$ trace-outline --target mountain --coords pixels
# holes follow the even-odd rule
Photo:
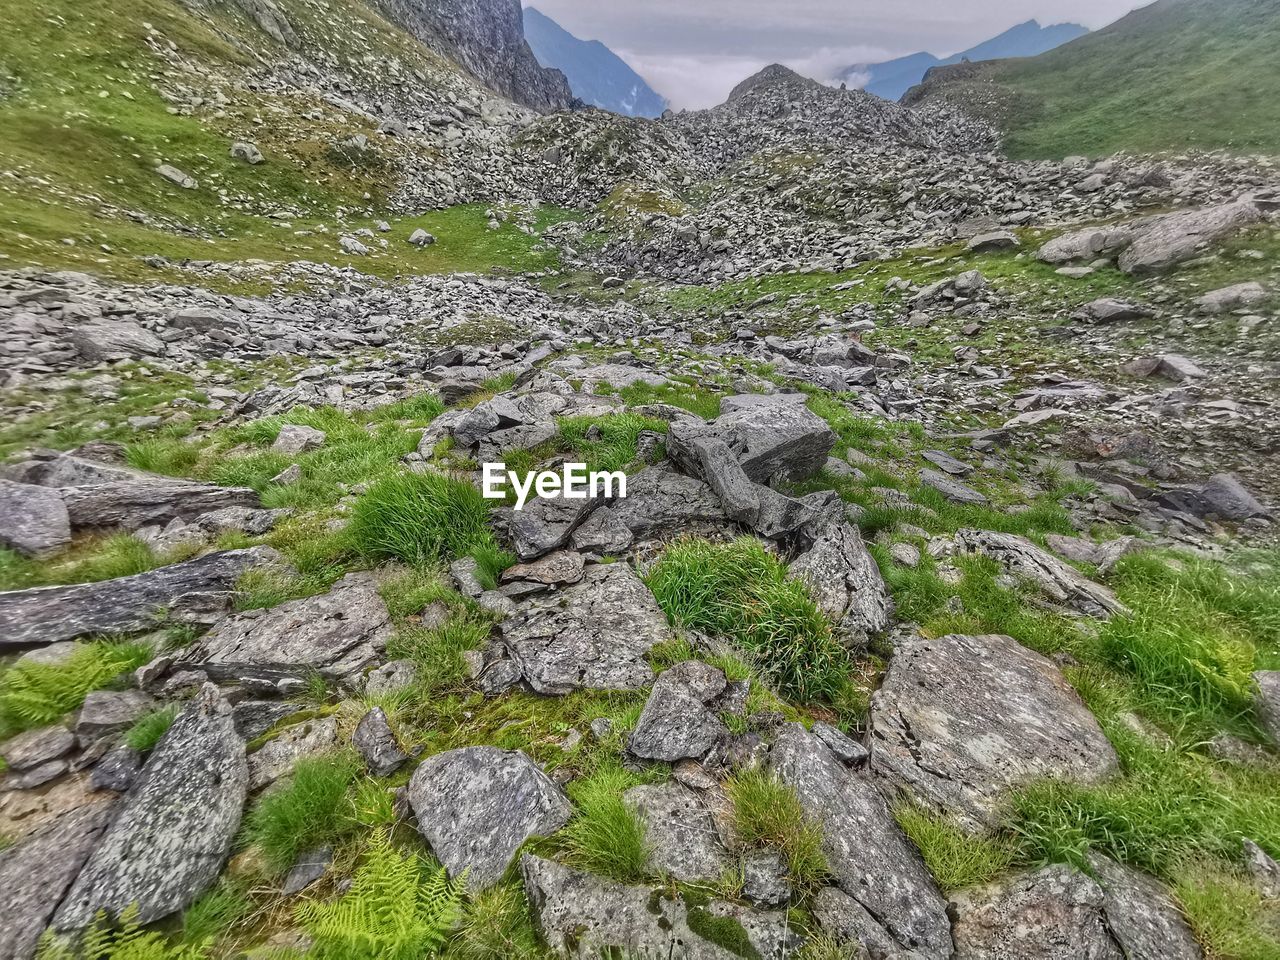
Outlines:
[[[557,23],[533,7],[524,10],[525,36],[534,54],[542,65],[559,69],[564,73],[574,94],[585,102],[626,116],[657,117],[668,107],[667,101],[651,89],[643,78],[604,44],[598,41],[585,41],[568,32]]]
[[[932,71],[903,102],[951,104],[994,123],[1005,135],[1006,150],[1019,157],[1059,157],[1069,154],[1101,155],[1120,150],[1146,151],[1226,148],[1238,152],[1280,152],[1280,71],[1275,68],[1276,49],[1280,48],[1280,3],[1254,0],[1159,0],[1100,30],[1034,58],[940,67]]]
[[[544,112],[566,109],[574,98],[563,73],[540,64],[525,39],[520,0],[373,0],[385,16],[434,50],[462,66],[493,90],[515,101]]]
[[[1029,20],[971,48],[944,59],[927,52],[920,52],[877,64],[855,65],[842,72],[838,79],[851,82],[854,78],[868,78],[861,86],[866,91],[887,99],[897,100],[909,89],[922,81],[927,71],[935,67],[964,62],[1034,56],[1048,51],[1088,33],[1087,28],[1075,23],[1064,23],[1043,27],[1035,20]]]

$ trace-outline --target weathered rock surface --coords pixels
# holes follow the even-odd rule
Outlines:
[[[845,767],[817,737],[794,724],[777,739],[769,754],[769,767],[786,783],[795,789],[806,816],[821,827],[824,839],[823,850],[839,889],[856,901],[895,942],[929,960],[949,960],[952,946],[945,901],[915,848],[900,831],[885,802],[870,779]]]
[[[627,497],[595,510],[587,520],[574,530],[571,541],[575,549],[616,555],[651,542],[664,541],[676,535],[713,536],[725,533],[732,527],[719,499],[706,483],[662,467],[649,467],[628,477]]]
[[[642,759],[672,762],[683,759],[702,759],[722,739],[727,736],[728,731],[708,705],[725,690],[727,682],[723,671],[697,661],[685,661],[663,672],[654,684],[641,715],[628,742],[628,749],[631,754]]]
[[[633,787],[623,795],[624,804],[646,825],[645,839],[650,851],[647,867],[652,873],[668,875],[679,881],[691,883],[718,881],[730,864],[730,858],[722,843],[712,814],[700,794],[677,783]]]
[[[257,791],[289,774],[300,760],[330,753],[338,747],[338,721],[336,717],[323,717],[309,720],[287,727],[248,756],[250,791]]]
[[[135,786],[121,802],[120,810],[80,872],[52,921],[59,930],[83,929],[92,923],[101,909],[115,916],[136,905],[139,922],[148,924],[185,908],[210,886],[218,876],[238,828],[247,793],[248,775],[244,742],[235,731],[230,708],[214,686],[207,684],[183,711],[148,760]]]
[[[1111,934],[1121,947],[1127,960],[1201,960],[1203,952],[1177,906],[1166,889],[1154,879],[1096,853],[1089,856],[1089,866],[1103,892],[1103,907]]]
[[[39,557],[55,551],[71,541],[71,521],[66,505],[58,492],[46,488],[0,479],[0,546],[7,547],[27,556]]]
[[[1259,671],[1252,674],[1258,690],[1255,700],[1255,711],[1264,728],[1275,743],[1280,744],[1280,671]]]
[[[182,656],[181,666],[200,668],[218,681],[248,677],[265,681],[303,679],[315,671],[332,680],[352,682],[379,659],[393,631],[390,615],[378,592],[374,579],[369,574],[349,574],[324,595],[287,602],[271,609],[246,612],[223,619],[197,645]]]
[[[468,889],[482,890],[499,881],[520,846],[531,837],[551,835],[565,825],[573,812],[568,798],[525,753],[488,747],[467,747],[430,757],[416,768],[407,791],[419,828],[434,854],[455,878],[467,870]]]
[[[845,522],[828,527],[817,539],[809,551],[791,563],[788,574],[807,583],[819,607],[834,623],[855,636],[863,636],[884,631],[891,622],[892,603],[876,562],[868,550],[857,527]]]
[[[388,777],[409,760],[409,755],[402,750],[397,741],[385,713],[381,707],[375,707],[362,718],[353,735],[352,741],[371,774],[376,777]]]
[[[95,583],[0,592],[0,649],[6,645],[49,644],[96,634],[126,634],[149,630],[161,616],[172,622],[212,623],[229,609],[237,581],[247,570],[262,566],[288,566],[277,552],[265,546],[221,552],[129,577]]]
[[[872,774],[924,806],[956,818],[964,826],[974,831],[997,826],[1001,802],[1009,790],[1040,778],[1051,777],[1084,784],[1098,783],[1118,771],[1118,758],[1096,720],[1051,661],[1003,636],[950,636],[934,639],[915,637],[897,646],[883,685],[872,698],[870,757]]]
[[[140,475],[137,479],[60,488],[59,492],[66,506],[72,526],[77,529],[110,529],[133,530],[151,524],[165,524],[173,520],[192,520],[204,514],[233,507],[258,508],[262,504],[256,491],[248,488],[234,488]]]

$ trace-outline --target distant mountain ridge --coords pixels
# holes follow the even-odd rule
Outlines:
[[[1013,27],[997,36],[944,59],[927,52],[919,52],[877,64],[851,65],[836,78],[848,82],[864,77],[870,78],[862,85],[864,90],[886,99],[899,100],[909,89],[922,81],[929,70],[935,67],[960,63],[966,60],[979,61],[1035,56],[1053,49],[1088,33],[1088,29],[1078,24],[1068,23],[1045,26],[1033,19]]]
[[[570,33],[553,20],[531,6],[524,9],[524,27],[526,39],[538,60],[544,67],[558,69],[564,73],[575,96],[589,104],[627,116],[657,118],[668,108],[668,102],[649,87],[645,80],[602,42],[582,40]]]

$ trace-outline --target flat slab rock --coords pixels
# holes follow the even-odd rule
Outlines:
[[[1088,579],[1074,568],[1048,553],[1024,537],[982,530],[967,529],[956,532],[955,542],[963,550],[988,556],[1015,576],[1034,582],[1046,596],[1083,614],[1102,618],[1127,614],[1128,610],[1109,589]]]
[[[66,506],[72,526],[76,529],[111,529],[134,530],[153,524],[162,525],[174,520],[192,520],[204,514],[229,508],[261,508],[261,500],[256,491],[248,488],[231,488],[141,474],[135,479],[61,488],[59,492]]]
[[[828,527],[817,539],[810,550],[790,564],[789,575],[807,583],[821,611],[847,632],[860,636],[882,632],[890,625],[892,614],[892,602],[878,567],[866,546],[857,527],[846,522]]]
[[[282,556],[271,548],[262,546],[205,555],[196,559],[128,577],[94,583],[0,592],[0,647],[55,643],[96,634],[129,634],[153,629],[161,616],[168,621],[210,624],[228,612],[237,582],[246,571],[261,566],[288,567]]]
[[[649,855],[646,868],[652,875],[665,874],[681,882],[694,883],[715,883],[731,865],[730,857],[722,842],[713,813],[703,795],[675,782],[664,784],[635,786],[623,794],[623,802],[645,825]]]
[[[587,566],[581,581],[554,594],[535,597],[502,623],[499,645],[521,678],[537,693],[563,695],[579,689],[616,690],[640,689],[653,682],[653,673],[645,658],[650,649],[672,638],[665,616],[651,593],[627,563]]]
[[[837,887],[861,906],[889,940],[927,960],[950,960],[952,945],[946,902],[914,846],[902,834],[881,794],[870,779],[844,766],[818,737],[797,724],[787,728],[772,745],[767,764],[782,781],[794,788],[807,818],[822,827],[823,850]]]
[[[332,680],[351,681],[378,661],[393,631],[390,614],[377,591],[376,581],[368,574],[348,574],[325,595],[291,601],[270,609],[247,612],[223,619],[191,651],[182,657],[181,666],[201,669],[220,682],[250,676],[257,678],[304,678],[314,671]]]
[[[1010,790],[1039,778],[1054,777],[1081,784],[1099,783],[1118,771],[1118,758],[1096,720],[1052,662],[1005,636],[948,636],[936,639],[914,638],[898,645],[883,684],[871,700],[871,773],[926,807],[956,817],[960,824],[974,831],[996,826],[1002,801]]]
[[[708,485],[700,480],[660,467],[650,467],[628,477],[627,497],[595,510],[590,517],[573,531],[570,541],[576,549],[616,555],[648,542],[663,541],[677,535],[706,536],[729,532],[733,527],[718,498]]]
[[[217,880],[240,822],[249,786],[244,741],[235,730],[231,708],[213,684],[206,684],[179,716],[149,758],[133,788],[121,802],[119,812],[88,859],[54,917],[53,925],[61,931],[80,930],[93,923],[100,910],[115,916],[136,905],[139,923],[148,924],[186,908]]]
[[[0,546],[7,547],[27,556],[41,556],[57,550],[71,541],[71,521],[66,505],[57,491],[37,486],[0,479]]]
[[[418,828],[436,856],[454,878],[466,871],[468,888],[479,891],[499,882],[521,845],[531,837],[551,835],[565,825],[572,814],[572,804],[556,784],[525,753],[489,747],[470,747],[441,753],[420,763],[408,785],[408,797],[418,821]]]
[[[729,918],[740,926],[742,933],[762,960],[781,960],[799,948],[799,938],[788,930],[785,912],[759,912],[713,900],[705,908],[691,908],[663,888],[622,885],[527,853],[520,862],[525,891],[533,916],[548,946],[559,956],[592,960],[618,949],[636,957],[669,957],[687,960],[741,960],[740,955],[694,931],[707,929],[715,918]]]

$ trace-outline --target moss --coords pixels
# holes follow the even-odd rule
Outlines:
[[[746,930],[738,920],[728,916],[717,916],[701,906],[690,906],[687,912],[687,922],[691,931],[700,937],[746,960],[764,960],[751,942]]]

